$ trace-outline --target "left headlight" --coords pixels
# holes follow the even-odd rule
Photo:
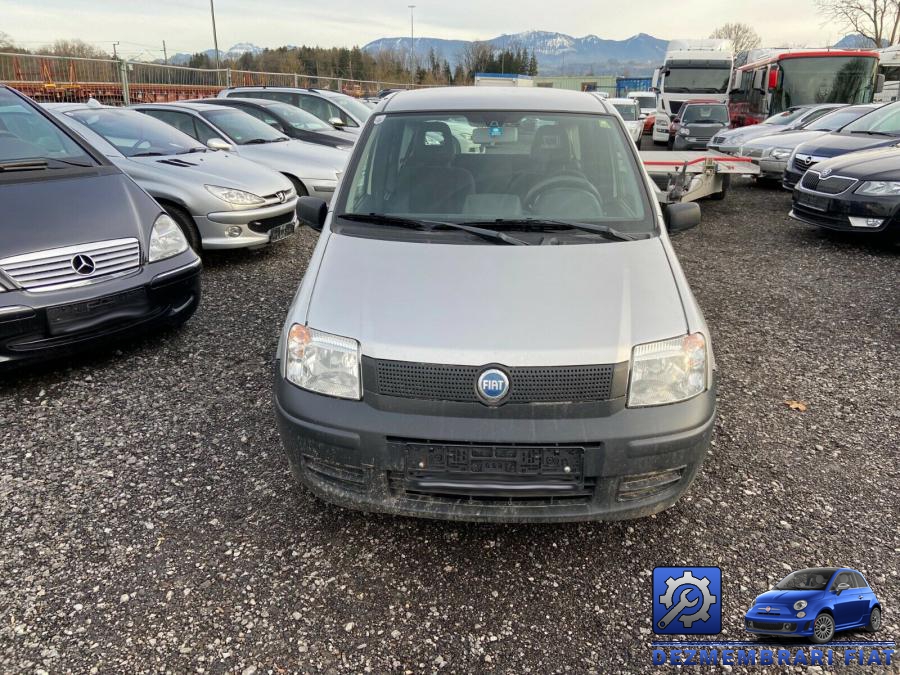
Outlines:
[[[293,324],[290,329],[287,337],[286,354],[286,376],[289,381],[304,389],[326,395],[342,398],[359,400],[361,396],[360,375],[359,343],[355,340],[322,332],[299,324]]]
[[[856,194],[872,196],[895,196],[900,195],[900,182],[886,181],[866,181],[855,190]]]
[[[156,220],[151,231],[149,246],[148,259],[151,263],[166,259],[181,253],[188,249],[188,243],[180,228],[171,217],[166,214],[160,214]]]
[[[687,127],[680,127],[677,134],[685,136],[689,135],[690,131]]]
[[[774,148],[769,151],[769,156],[776,160],[787,160],[791,155],[793,151],[791,148]]]
[[[681,337],[638,345],[633,348],[627,406],[635,407],[662,405],[687,400],[705,391],[707,387],[707,349],[704,336],[698,332]]]
[[[251,205],[265,204],[265,200],[261,197],[252,193],[234,188],[223,187],[211,185],[205,185],[206,190],[218,198],[231,204],[244,206]]]

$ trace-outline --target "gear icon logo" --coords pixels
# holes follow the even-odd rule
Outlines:
[[[658,634],[717,634],[721,632],[721,570],[716,567],[658,567],[653,570],[653,631]]]

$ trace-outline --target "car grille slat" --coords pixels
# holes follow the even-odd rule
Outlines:
[[[141,252],[138,240],[134,238],[112,240],[46,250],[7,258],[0,260],[0,269],[14,282],[21,287],[35,292],[60,289],[105,280],[103,279],[139,268],[141,263]],[[95,268],[88,274],[78,273],[73,266],[73,260],[78,255],[89,256]]]
[[[814,171],[807,171],[804,175],[801,182],[802,186],[807,189],[825,194],[830,194],[834,195],[839,194],[847,190],[858,182],[856,179],[837,176],[830,176],[822,178],[820,174]]]

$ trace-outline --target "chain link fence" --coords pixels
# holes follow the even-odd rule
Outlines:
[[[414,86],[407,83],[339,78],[293,73],[275,73],[229,69],[205,69],[117,59],[95,59],[0,52],[0,82],[10,85],[37,100],[47,102],[80,102],[93,98],[104,104],[119,105],[141,102],[163,102],[215,96],[221,89],[232,86],[273,86],[329,89],[357,97],[373,96],[383,88],[410,88]]]

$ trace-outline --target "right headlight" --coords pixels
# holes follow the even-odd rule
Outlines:
[[[791,155],[793,151],[791,148],[771,148],[768,153],[770,157],[776,160],[787,160]]]
[[[679,136],[680,135],[687,136],[691,133],[690,132],[689,128],[685,127],[681,127],[678,131]]]
[[[707,350],[704,336],[698,332],[681,337],[638,345],[633,348],[627,406],[635,407],[662,405],[687,400],[705,391],[707,387]]]
[[[857,194],[871,196],[895,196],[900,195],[900,182],[890,181],[865,181],[855,191]]]
[[[798,600],[798,601],[794,603],[793,608],[798,611],[803,610],[806,606],[807,608],[807,601],[803,600]]]
[[[356,340],[326,333],[295,323],[289,330],[286,343],[286,362],[285,371],[287,380],[304,389],[333,397],[359,400],[361,396],[359,344]]]

